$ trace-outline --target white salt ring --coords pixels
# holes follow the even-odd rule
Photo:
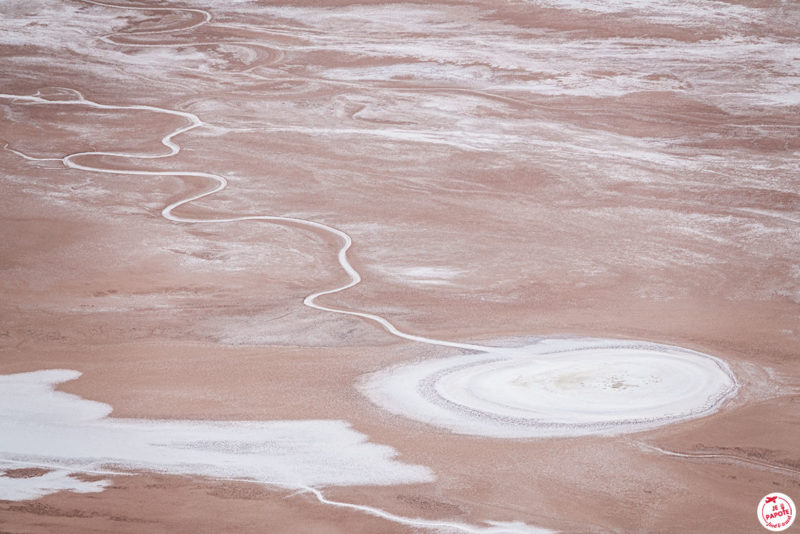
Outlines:
[[[365,377],[359,387],[368,398],[389,412],[459,433],[500,438],[524,438],[627,433],[712,414],[737,391],[738,384],[727,364],[718,358],[682,348],[651,343],[580,338],[541,340],[521,348],[492,348],[482,352],[397,366]]]

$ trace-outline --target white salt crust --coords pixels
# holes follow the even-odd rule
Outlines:
[[[392,413],[459,433],[500,438],[531,438],[599,434],[608,435],[638,431],[711,414],[737,391],[737,382],[726,364],[715,357],[676,347],[643,342],[577,338],[543,339],[519,348],[487,348],[482,352],[397,366],[370,375],[361,380],[360,389],[374,403]]]
[[[109,418],[111,406],[55,390],[56,385],[80,377],[78,371],[54,369],[0,376],[0,500],[15,501],[30,500],[61,491],[81,493],[99,492],[111,484],[111,479],[85,481],[79,475],[121,476],[127,471],[148,471],[259,483],[310,494],[322,504],[376,516],[398,524],[441,532],[459,532],[481,534],[542,534],[552,531],[531,526],[518,521],[487,521],[481,525],[400,516],[379,508],[334,500],[324,496],[320,488],[325,486],[386,485],[433,482],[436,477],[428,467],[398,462],[394,448],[368,442],[366,436],[353,430],[347,422],[338,420],[243,421],[182,421]],[[29,467],[45,468],[44,474],[15,475],[12,470]]]
[[[385,485],[434,481],[435,477],[428,468],[396,461],[396,451],[390,447],[369,442],[366,436],[353,430],[347,422],[338,420],[246,421],[182,421],[109,418],[111,406],[54,390],[55,385],[77,378],[80,372],[58,369],[0,376],[0,453],[3,459],[37,461],[42,464],[60,466],[71,472],[91,472],[111,468],[141,469],[177,474],[188,474],[227,479],[239,479],[292,488],[312,486]],[[77,478],[73,487],[63,488],[52,484],[52,477],[40,477],[40,494],[51,493],[47,488],[77,490],[83,486]],[[0,477],[5,487],[24,486],[35,492],[33,479],[12,479]],[[69,482],[59,475],[59,484],[66,486]]]

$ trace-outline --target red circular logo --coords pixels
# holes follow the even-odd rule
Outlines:
[[[782,493],[775,492],[767,495],[760,501],[757,510],[759,520],[766,529],[775,532],[783,531],[789,528],[794,521],[796,513],[794,503],[791,498]]]

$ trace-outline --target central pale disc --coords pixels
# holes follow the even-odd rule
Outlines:
[[[394,367],[368,376],[361,384],[361,390],[375,403],[391,412],[461,433],[509,438],[559,436],[631,432],[710,414],[735,393],[737,386],[734,376],[723,361],[707,355],[679,348],[648,343],[589,339],[542,340],[521,348],[488,349],[483,353],[460,356]]]

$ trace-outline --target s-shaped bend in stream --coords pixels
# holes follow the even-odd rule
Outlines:
[[[275,224],[298,226],[334,236],[340,244],[337,254],[338,262],[350,281],[340,286],[315,292],[304,298],[304,304],[317,310],[362,318],[377,323],[395,337],[426,344],[483,352],[494,347],[442,340],[421,336],[402,331],[385,318],[375,314],[326,306],[317,302],[320,297],[341,292],[353,287],[361,282],[361,276],[348,260],[348,252],[353,243],[352,238],[345,232],[327,224],[299,218],[273,215],[252,215],[211,219],[184,217],[174,214],[174,210],[222,191],[229,185],[227,179],[222,175],[198,171],[157,171],[108,168],[84,164],[76,161],[84,157],[108,157],[146,160],[172,157],[180,152],[180,146],[173,140],[177,136],[204,125],[198,116],[193,113],[146,105],[126,105],[104,104],[85,99],[78,91],[69,90],[77,95],[77,99],[61,100],[49,100],[37,94],[27,95],[0,94],[0,98],[37,105],[53,105],[84,106],[101,110],[123,110],[155,112],[180,117],[189,123],[177,128],[160,139],[161,143],[169,150],[165,153],[135,153],[108,151],[85,151],[73,153],[59,158],[36,158],[15,150],[7,149],[30,160],[60,160],[66,168],[97,173],[143,176],[165,176],[202,178],[215,183],[211,189],[171,203],[162,210],[161,215],[170,221],[182,223],[228,223],[246,221],[263,221]]]

